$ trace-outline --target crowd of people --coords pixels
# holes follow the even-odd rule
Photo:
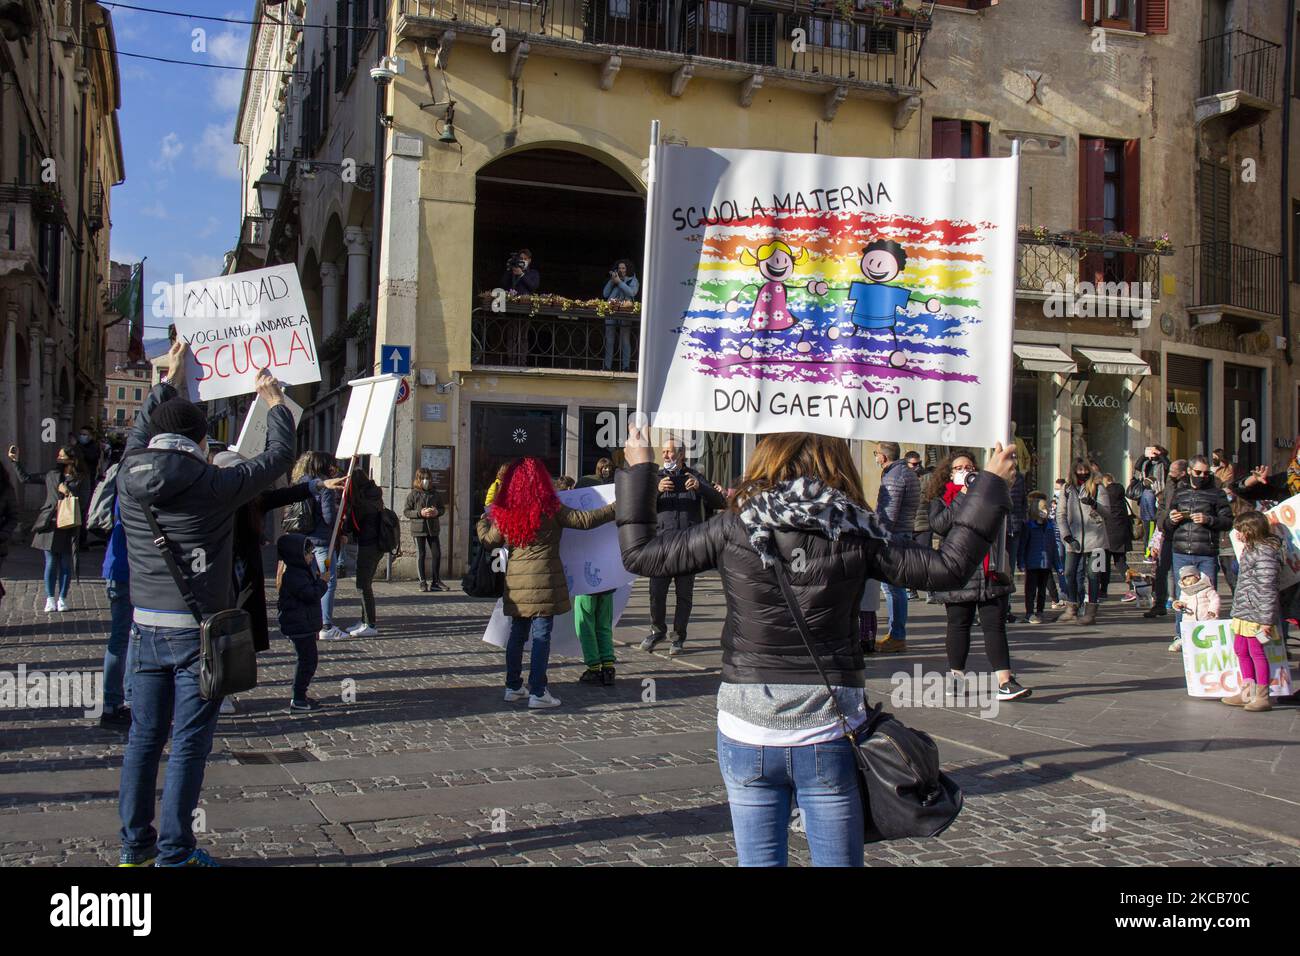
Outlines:
[[[686,647],[696,575],[716,570],[726,594],[716,748],[742,865],[784,865],[791,808],[800,807],[816,865],[862,865],[862,818],[852,739],[868,718],[864,676],[869,655],[907,654],[910,602],[942,604],[948,693],[958,696],[977,675],[967,669],[976,622],[1001,702],[1030,698],[1013,665],[1008,625],[1062,621],[1093,625],[1119,574],[1128,588],[1117,604],[1141,606],[1148,619],[1173,614],[1175,651],[1182,618],[1219,619],[1221,572],[1233,591],[1231,614],[1242,687],[1223,702],[1252,713],[1271,709],[1266,644],[1281,639],[1300,610],[1300,586],[1278,593],[1279,547],[1263,509],[1300,491],[1300,462],[1238,475],[1222,452],[1172,461],[1160,446],[1149,447],[1127,488],[1084,459],[1051,489],[1027,489],[1021,448],[1000,446],[985,456],[957,449],[928,469],[919,454],[882,441],[874,454],[880,489],[871,503],[845,440],[803,433],[766,435],[728,489],[689,466],[683,441],[667,435],[656,456],[647,431],[633,428],[619,469],[606,457],[579,480],[552,477],[539,459],[525,456],[500,465],[475,528],[481,547],[504,553],[501,607],[510,624],[505,650],[505,701],[543,710],[562,706],[547,674],[555,619],[571,610],[585,665],[580,683],[615,685],[614,591],[571,596],[559,550],[563,532],[616,522],[624,566],[648,580],[650,622],[640,650],[678,656]],[[296,653],[289,713],[311,713],[323,705],[309,693],[319,659],[317,643],[380,635],[373,581],[399,521],[365,468],[349,468],[321,451],[293,456],[294,428],[280,388],[267,373],[258,377],[257,392],[268,406],[266,450],[252,457],[214,448],[203,411],[184,398],[184,345],[169,355],[170,376],[150,392],[136,417],[120,462],[93,459],[70,442],[46,473],[28,473],[16,446],[8,450],[17,479],[46,489],[31,541],[45,556],[46,611],[66,609],[70,564],[98,475],[110,517],[102,572],[110,605],[102,726],[129,733],[121,778],[121,866],[214,865],[190,829],[218,716],[235,708],[232,697],[204,696],[199,678],[200,628],[207,617],[233,608],[246,612],[256,650],[270,648],[272,633],[262,554],[270,515],[277,512],[274,624]],[[423,592],[442,591],[440,525],[446,506],[431,470],[420,468],[400,512],[416,545],[416,584]],[[336,617],[338,578],[350,562],[361,599],[361,620],[344,630]],[[17,521],[16,484],[0,468],[0,561],[7,553]],[[614,483],[614,503],[586,511],[564,506],[560,491]],[[159,809],[154,795],[158,764],[169,736],[172,745]],[[815,636],[815,659],[800,635],[804,626]],[[1240,535],[1240,558],[1225,538],[1231,529]],[[1023,619],[1012,605],[1022,588]]]

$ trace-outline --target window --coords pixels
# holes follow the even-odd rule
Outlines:
[[[1082,19],[1090,25],[1118,29],[1136,30],[1150,34],[1167,34],[1169,21],[1169,0],[1081,0]]]
[[[120,407],[116,409],[116,422],[119,426],[125,423],[125,410]]]
[[[608,12],[611,17],[624,18],[630,18],[631,12],[631,0],[608,0]]]
[[[1080,137],[1080,183],[1079,216],[1081,229],[1101,234],[1123,232],[1135,237],[1140,234],[1140,143],[1136,140],[1116,140]],[[1084,257],[1084,281],[1134,281],[1137,273],[1137,257],[1130,253],[1107,252]]]
[[[142,388],[134,388],[134,400],[139,403],[142,399]]]
[[[346,24],[348,24],[349,0],[336,0],[336,25],[334,31],[334,55],[335,61],[334,84],[334,91],[338,92],[342,90],[350,74],[350,64],[348,52],[349,35],[350,31]],[[325,31],[328,36],[328,26]]]
[[[938,5],[971,10],[983,9],[996,4],[997,0],[935,0]]]
[[[730,3],[720,2],[716,0],[709,0],[708,7],[708,27],[710,31],[720,33],[729,34],[733,32],[735,13],[734,8]]]
[[[856,25],[839,18],[829,19],[813,18],[809,24],[809,34],[808,39],[811,44],[818,46],[850,50],[855,49],[854,37]]]
[[[988,124],[978,122],[937,118],[932,121],[932,135],[931,158],[987,158],[989,137]]]
[[[117,390],[118,394],[117,397],[119,401],[125,401],[125,387],[119,386]]]

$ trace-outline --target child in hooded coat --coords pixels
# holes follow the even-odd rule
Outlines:
[[[277,606],[280,631],[293,643],[297,657],[290,712],[308,712],[320,708],[319,702],[307,696],[308,687],[317,667],[318,655],[316,641],[323,624],[320,600],[328,588],[328,580],[323,580],[315,562],[314,550],[308,538],[300,534],[284,534],[277,540],[277,549],[281,564],[277,582]]]
[[[1184,566],[1181,571],[1179,581],[1180,593],[1173,605],[1174,610],[1181,610],[1185,616],[1189,615],[1195,620],[1218,620],[1220,609],[1220,598],[1214,584],[1207,575],[1192,566]],[[1169,645],[1169,652],[1181,652],[1182,640],[1181,635]]]

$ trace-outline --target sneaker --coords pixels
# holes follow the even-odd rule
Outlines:
[[[1029,689],[1024,687],[1018,683],[1013,675],[1010,679],[1000,685],[997,694],[997,699],[1001,701],[1008,701],[1025,698],[1029,697],[1033,692]]]
[[[1044,623],[1043,617],[1036,613],[1032,613],[1026,619],[1027,623],[1036,625]]]
[[[684,645],[685,639],[677,636],[671,643],[668,651],[669,657],[678,656],[684,649]]]
[[[561,701],[551,695],[548,687],[541,696],[535,695],[530,695],[528,705],[530,709],[546,709],[560,707]]]
[[[580,676],[579,683],[586,684],[600,684],[602,681],[602,669],[598,666],[593,667],[588,666]]]
[[[1177,653],[1181,652],[1182,646],[1182,638],[1178,637],[1168,646],[1167,650],[1172,653]]]
[[[364,622],[360,622],[347,630],[348,635],[354,638],[369,638],[377,636],[379,632],[373,627]]]
[[[965,696],[967,683],[970,675],[963,671],[951,670],[944,676],[944,690],[945,698],[954,699]]]
[[[906,642],[891,636],[882,641],[878,641],[875,648],[876,652],[881,654],[892,653],[902,653],[906,651]]]
[[[318,638],[323,641],[335,641],[345,639],[350,635],[336,626],[332,626],[321,630],[318,634]]]
[[[45,603],[44,612],[54,612],[56,608],[56,603],[54,598],[47,598]]]
[[[59,598],[57,601],[56,608],[58,612],[66,612],[69,608],[67,603],[65,599]]]
[[[1167,616],[1167,611],[1165,607],[1154,606],[1143,613],[1143,617],[1147,619],[1151,619],[1162,616]]]
[[[1064,601],[1056,601],[1051,604],[1049,609],[1055,611],[1064,610],[1068,603]]]
[[[1016,623],[1018,619],[1014,614],[1007,614],[1005,618],[1005,624],[1011,624]]]
[[[306,713],[316,711],[321,709],[322,705],[320,701],[309,697],[302,700],[292,699],[288,708],[291,713]]]
[[[424,592],[429,592],[430,588],[428,583],[424,581],[419,581],[419,591]]]
[[[606,664],[602,666],[600,673],[601,675],[601,682],[603,686],[613,686],[615,682],[615,667],[611,664]]]
[[[919,600],[919,596],[917,590],[908,590],[908,600]]]
[[[152,850],[142,854],[122,848],[120,852],[118,867],[143,867],[156,865],[156,851]]]
[[[202,849],[195,849],[188,857],[179,863],[169,864],[165,864],[155,861],[154,867],[180,867],[187,866],[210,867],[217,867],[220,865],[215,861]]]
[[[110,711],[106,711],[99,717],[99,728],[124,732],[129,730],[132,720],[131,710],[127,707],[123,706]]]
[[[665,635],[652,632],[640,643],[640,649],[647,652],[653,651],[656,646],[664,639]]]
[[[237,713],[234,697],[228,696],[223,698],[218,712],[223,715],[232,715]]]
[[[521,687],[517,689],[506,688],[504,698],[505,702],[517,702],[528,698],[529,694],[527,688],[521,685]]]
[[[1121,598],[1121,603],[1131,603],[1137,600],[1137,594],[1133,591],[1127,591]]]

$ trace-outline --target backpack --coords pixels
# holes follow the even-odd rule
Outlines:
[[[104,478],[96,488],[92,497],[89,510],[85,520],[85,525],[88,531],[97,531],[106,535],[111,533],[114,525],[114,512],[117,498],[116,477],[119,465],[114,463],[106,472]]]
[[[462,589],[468,597],[483,598],[498,598],[504,595],[504,572],[493,570],[494,551],[477,542],[475,553],[461,583]]]
[[[282,521],[282,529],[285,533],[302,534],[309,534],[316,528],[316,503],[313,496],[293,503],[284,510]]]
[[[400,526],[398,517],[394,511],[385,507],[380,510],[378,517],[378,545],[381,551],[387,553],[394,553],[398,551],[400,542]]]

